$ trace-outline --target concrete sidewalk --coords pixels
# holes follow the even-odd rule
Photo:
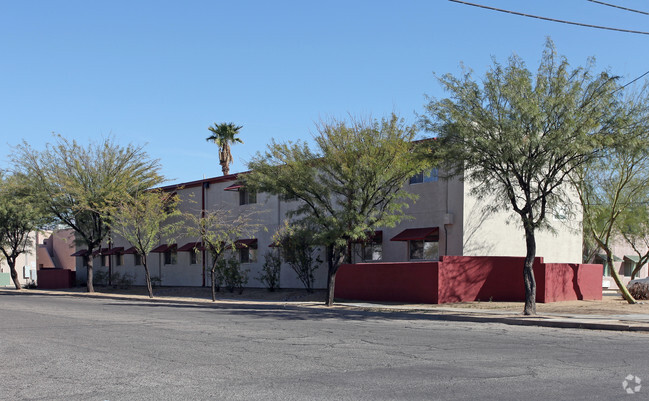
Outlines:
[[[437,320],[499,323],[513,325],[525,325],[564,328],[644,332],[649,334],[649,313],[618,313],[614,311],[604,314],[579,313],[579,311],[558,313],[544,312],[534,316],[525,316],[520,312],[515,312],[511,310],[491,309],[482,304],[479,309],[469,307],[437,305],[419,305],[354,302],[342,301],[335,304],[333,309],[347,309],[383,313],[395,313],[395,312],[428,316]],[[144,295],[100,292],[90,293],[73,290],[43,290],[27,289],[19,291],[14,289],[0,288],[0,295],[38,295],[84,297],[127,300],[145,302],[203,304],[214,304],[210,299],[188,296],[157,296],[153,298]],[[277,306],[329,310],[321,301],[249,299],[241,298],[222,298],[215,302],[220,305],[245,305],[252,308],[256,306],[266,308]],[[486,305],[500,306],[498,302]],[[642,308],[643,312],[648,308]]]

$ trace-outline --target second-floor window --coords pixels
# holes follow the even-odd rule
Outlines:
[[[428,182],[434,182],[438,181],[438,169],[434,168],[429,171],[425,171],[417,174],[410,178],[409,182],[410,184],[414,184]]]

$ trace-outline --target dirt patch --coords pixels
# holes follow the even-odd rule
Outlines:
[[[636,304],[630,304],[619,296],[614,295],[604,296],[601,301],[566,301],[550,303],[537,303],[537,313],[541,314],[545,313],[590,314],[606,315],[629,314],[649,314],[649,301],[640,301]],[[465,302],[463,303],[444,304],[438,306],[454,308],[485,309],[516,312],[522,312],[524,308],[524,302]]]

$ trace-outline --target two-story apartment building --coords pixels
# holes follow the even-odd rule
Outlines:
[[[375,261],[394,262],[436,260],[442,255],[487,256],[524,256],[526,251],[523,231],[514,213],[484,214],[485,201],[478,201],[471,193],[469,183],[456,179],[446,180],[438,179],[437,170],[413,176],[404,189],[419,196],[406,210],[407,218],[394,228],[378,228],[371,243],[353,244],[352,262]],[[168,191],[175,191],[179,197],[181,211],[198,213],[202,210],[230,209],[236,213],[255,211],[255,217],[263,228],[249,238],[239,239],[246,246],[233,251],[249,272],[248,287],[264,287],[257,278],[263,266],[265,253],[277,251],[270,246],[273,235],[286,218],[286,214],[296,203],[263,193],[251,193],[238,182],[238,174],[205,179],[164,187]],[[194,252],[196,238],[179,238],[173,243],[162,243],[152,251],[148,258],[151,275],[163,285],[184,286],[201,286],[209,284],[209,255]],[[543,256],[546,262],[580,263],[582,244],[580,213],[575,213],[576,218],[550,217],[555,232],[540,232],[537,237],[537,256]],[[111,245],[107,244],[93,256],[96,271],[131,275],[138,286],[144,284],[144,273],[141,264],[130,245],[117,237]],[[282,288],[299,288],[303,286],[294,272],[287,265],[282,267],[280,284]],[[84,250],[78,250],[77,255],[77,280],[85,282]],[[315,288],[326,288],[326,266],[322,266],[316,273]]]

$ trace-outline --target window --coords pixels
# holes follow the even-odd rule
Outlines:
[[[100,256],[101,262],[101,266],[105,267],[108,266],[109,266],[109,260],[110,256],[108,255],[102,255]]]
[[[438,170],[437,168],[433,168],[430,172],[422,172],[417,174],[410,178],[409,182],[410,184],[414,184],[428,182],[434,182],[438,181]]]
[[[298,197],[294,195],[284,194],[282,195],[280,195],[280,200],[286,202],[290,202],[297,201],[298,199]]]
[[[194,251],[190,251],[192,252],[189,252],[190,258],[190,264],[194,265],[199,263],[199,253]]]
[[[115,254],[115,266],[119,266],[123,265],[124,259],[124,257],[122,253],[119,253]]]
[[[634,267],[634,262],[630,260],[624,260],[623,266],[624,272],[624,276],[626,276],[630,277],[632,274]]]
[[[240,262],[243,264],[244,263],[253,263],[257,261],[257,250],[253,248],[248,247],[244,247],[239,249]]]
[[[167,265],[175,265],[177,262],[177,253],[175,249],[171,250],[171,249],[164,251],[164,264]]]
[[[134,265],[138,266],[142,265],[142,257],[138,252],[134,253]]]
[[[409,243],[409,256],[411,260],[438,260],[439,256],[439,251],[438,242],[429,241],[425,240],[410,240]]]
[[[253,204],[257,203],[256,197],[256,193],[255,191],[251,191],[244,189],[240,189],[239,191],[240,205]]]
[[[84,267],[88,267],[89,262],[89,258],[88,255],[84,255],[83,257],[82,255],[82,266]]]
[[[382,243],[372,242],[366,244],[362,244],[362,256],[364,261],[378,261],[382,260]]]

